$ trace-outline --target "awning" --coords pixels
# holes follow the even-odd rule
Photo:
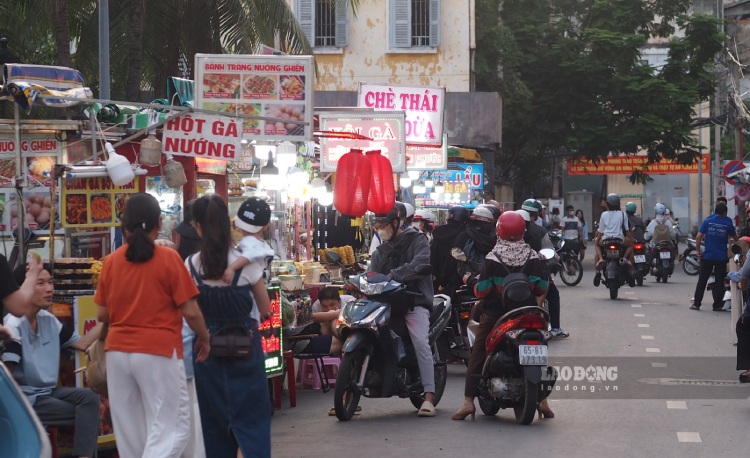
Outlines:
[[[448,159],[455,158],[462,159],[467,161],[476,162],[480,162],[482,161],[481,157],[477,151],[473,149],[456,147],[448,147]]]
[[[84,86],[84,82],[80,71],[65,67],[19,64],[5,64],[3,70],[3,85],[0,89],[0,97],[10,97],[28,114],[37,97],[41,95],[41,102],[47,106],[66,107],[77,105],[81,102],[44,98],[43,95],[83,98],[93,98],[93,94],[90,88]]]

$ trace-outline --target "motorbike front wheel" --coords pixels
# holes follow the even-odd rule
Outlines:
[[[365,355],[364,351],[356,351],[352,353],[345,353],[342,358],[339,367],[334,393],[334,408],[337,418],[341,421],[348,421],[354,416],[361,394],[360,389],[356,386],[364,363]]]
[[[691,253],[687,255],[683,258],[682,265],[683,270],[687,275],[694,276],[699,274],[700,269],[699,265],[699,261],[693,251]],[[693,263],[689,262],[689,258]]]
[[[528,425],[532,422],[537,411],[538,397],[538,386],[524,377],[524,396],[522,404],[514,406],[514,411],[517,422],[522,425]]]
[[[561,280],[568,286],[576,286],[581,280],[583,275],[581,262],[575,256],[568,256],[563,259],[563,264],[559,272]]]
[[[488,416],[492,416],[496,415],[500,408],[499,403],[492,399],[487,399],[481,396],[480,395],[479,399],[479,404],[480,408],[484,415]]]
[[[436,343],[432,348],[434,364],[434,369],[435,397],[433,405],[437,406],[441,399],[447,383],[447,366],[445,362],[448,358],[448,354],[445,350],[446,346]],[[410,396],[410,401],[415,408],[420,409],[424,399],[422,396]]]

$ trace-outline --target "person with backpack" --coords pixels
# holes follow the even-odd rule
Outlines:
[[[601,215],[595,239],[595,274],[593,284],[598,287],[601,281],[601,270],[605,267],[606,263],[602,258],[601,245],[604,240],[613,238],[621,240],[624,251],[623,257],[627,260],[629,267],[628,283],[630,287],[634,287],[635,283],[632,273],[633,267],[633,240],[632,233],[629,228],[626,214],[620,208],[620,197],[616,194],[612,193],[606,196],[605,201],[607,208]]]
[[[435,292],[445,292],[452,295],[457,286],[456,279],[456,272],[457,264],[450,252],[458,235],[465,230],[466,225],[469,220],[469,211],[462,206],[452,206],[448,211],[448,215],[447,224],[436,227],[433,231],[433,241],[430,245],[431,249],[430,263],[433,267],[434,285]]]
[[[644,234],[645,241],[650,242],[652,249],[656,243],[663,241],[671,241],[673,244],[673,258],[676,259],[677,235],[666,216],[666,206],[662,203],[657,203],[654,210],[655,212],[655,217],[649,223]]]
[[[469,262],[458,263],[457,273],[461,279],[467,272],[471,271],[475,274],[481,271],[486,256],[496,244],[495,221],[492,213],[489,209],[482,207],[477,207],[472,213],[468,224],[465,231],[461,232],[456,238],[454,244],[454,248],[459,248],[465,253]]]
[[[466,373],[465,382],[464,401],[462,407],[452,415],[452,420],[463,420],[470,415],[474,418],[475,410],[474,399],[478,394],[478,384],[485,358],[486,341],[497,321],[503,314],[517,307],[528,305],[542,305],[548,290],[548,283],[545,279],[544,267],[538,253],[522,240],[527,227],[523,218],[517,211],[503,212],[498,221],[496,228],[498,239],[496,245],[487,256],[481,274],[466,279],[466,283],[474,290],[476,297],[484,300],[484,304]],[[517,284],[523,285],[533,291],[535,298],[533,304],[515,304],[503,294],[505,289],[515,288]],[[550,419],[554,415],[544,400],[538,407],[541,413]]]
[[[401,219],[402,215],[397,205],[392,210],[385,214],[376,215],[375,227],[383,243],[373,253],[368,271],[382,273],[401,283],[408,277],[407,284],[412,291],[421,293],[421,297],[414,298],[411,306],[404,316],[404,320],[411,338],[416,355],[422,384],[424,391],[424,400],[417,413],[421,417],[432,417],[437,414],[433,403],[435,399],[434,364],[428,338],[430,314],[432,310],[434,295],[431,276],[414,276],[414,270],[418,265],[430,264],[430,248],[427,238],[419,231],[410,226],[404,226]]]
[[[626,212],[628,219],[628,225],[632,233],[634,242],[639,243],[645,243],[645,236],[646,226],[643,221],[641,217],[636,215],[637,205],[633,202],[628,202],[626,205]]]

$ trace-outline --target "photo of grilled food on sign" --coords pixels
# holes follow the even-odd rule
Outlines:
[[[239,75],[213,74],[204,74],[203,83],[203,88],[204,96],[209,97],[235,97],[238,95],[240,84],[240,79]]]
[[[86,194],[70,194],[65,197],[66,210],[65,208],[65,222],[70,225],[82,225],[88,223],[87,198]]]
[[[112,223],[112,207],[109,193],[100,195],[91,195],[91,217],[92,223]]]
[[[304,135],[304,125],[287,122],[290,121],[304,121],[304,105],[268,105],[266,108],[266,116],[273,118],[279,119],[279,121],[265,121],[264,133],[268,134],[287,135]]]
[[[281,82],[280,84],[282,92],[282,98],[297,99],[304,99],[304,93],[305,89],[304,82],[304,76],[290,75],[282,75],[280,78]]]
[[[126,202],[131,194],[123,193],[118,193],[114,195],[115,203],[115,223],[121,223],[122,214],[123,214]]]
[[[243,97],[255,97],[268,98],[276,93],[276,81],[275,77],[271,77],[258,75],[254,75],[246,78],[243,83]]]
[[[257,117],[261,112],[261,104],[227,103],[210,102],[203,105],[205,109],[218,111],[223,113],[234,114],[256,115]],[[258,119],[248,118],[243,118],[243,131],[246,133],[258,133],[260,121]]]
[[[23,203],[25,210],[24,224],[31,230],[49,229],[52,211],[52,198],[48,189],[41,191],[32,191],[24,194]],[[10,218],[10,223],[11,229],[15,229],[18,225],[19,208],[17,204],[15,195],[11,195],[11,199],[9,203]]]
[[[38,157],[33,157],[27,158],[27,166],[28,174],[36,180],[42,183],[50,181],[51,177],[50,173],[56,162],[56,158],[51,156],[40,156]]]

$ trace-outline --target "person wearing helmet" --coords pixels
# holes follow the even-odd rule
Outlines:
[[[517,213],[521,214],[525,222],[526,231],[524,235],[524,241],[536,251],[538,252],[543,249],[555,249],[546,230],[532,221],[532,216],[525,210],[518,210]],[[548,291],[546,298],[548,302],[550,317],[552,328],[551,332],[555,338],[565,338],[570,335],[561,328],[560,322],[561,310],[561,304],[559,291],[545,267],[546,278],[549,282]]]
[[[453,248],[458,248],[464,251],[469,262],[462,262],[458,263],[457,273],[461,279],[467,272],[473,270],[475,274],[481,271],[486,256],[492,249],[495,245],[497,240],[495,228],[496,224],[491,211],[487,208],[479,206],[472,212],[465,231],[461,232],[455,239]]]
[[[736,231],[732,219],[727,216],[727,206],[717,202],[714,214],[706,218],[702,223],[696,237],[696,254],[700,261],[700,268],[699,277],[694,296],[694,301],[691,310],[700,310],[702,300],[708,280],[713,271],[715,278],[715,285],[723,285],[726,277],[728,257],[727,248],[729,239],[737,240]],[[721,311],[723,307],[724,288],[713,287],[712,291],[713,297],[713,311]],[[705,240],[705,247],[701,244]]]
[[[407,226],[411,226],[415,213],[415,207],[409,203],[404,203],[405,211],[405,216],[404,225]]]
[[[666,206],[662,203],[657,203],[654,210],[655,216],[649,223],[644,233],[644,239],[649,242],[655,243],[664,240],[671,240],[676,248],[677,244],[677,233],[671,226],[666,216]]]
[[[420,209],[415,211],[415,214],[411,226],[425,234],[427,236],[429,244],[431,245],[433,237],[432,232],[434,229],[434,224],[437,218],[435,214],[431,212],[424,210]]]
[[[616,238],[622,240],[625,248],[624,258],[628,260],[630,274],[628,280],[629,286],[633,287],[635,283],[632,273],[633,266],[632,251],[632,233],[629,229],[627,215],[620,208],[620,200],[619,195],[612,193],[606,196],[606,203],[608,210],[603,212],[600,219],[595,240],[595,262],[596,270],[594,278],[594,286],[599,286],[601,279],[601,269],[606,266],[602,259],[601,248],[601,244],[604,239]]]
[[[403,317],[411,338],[417,358],[421,380],[424,390],[424,401],[419,410],[419,416],[435,416],[434,397],[435,390],[433,358],[428,338],[430,313],[432,309],[434,296],[431,276],[414,276],[414,271],[417,266],[430,263],[430,250],[427,238],[413,227],[403,227],[399,208],[395,207],[385,215],[376,215],[375,227],[383,243],[373,253],[368,272],[377,272],[385,274],[397,281],[402,282],[408,277],[414,278],[407,282],[411,290],[421,293],[421,297],[414,298],[414,306]]]
[[[373,235],[368,252],[371,257],[375,251],[383,242],[376,230]],[[395,206],[399,212],[402,225],[403,225],[406,218],[407,210],[406,204],[395,200]]]
[[[433,232],[433,242],[431,245],[431,255],[430,262],[433,267],[433,274],[435,278],[435,282],[434,286],[436,291],[445,292],[452,296],[457,286],[456,279],[456,273],[457,265],[455,260],[450,253],[451,248],[455,245],[455,239],[460,233],[464,231],[466,224],[469,220],[469,211],[465,208],[461,206],[453,206],[448,211],[448,217],[447,224],[436,227]]]
[[[544,268],[538,253],[522,240],[526,229],[523,217],[518,212],[508,211],[501,215],[496,226],[497,243],[487,257],[480,275],[467,278],[466,283],[473,288],[476,297],[484,300],[482,311],[466,373],[463,406],[453,414],[452,419],[461,421],[470,415],[474,418],[475,412],[474,399],[478,394],[478,384],[485,359],[486,340],[500,316],[507,312],[502,296],[503,280],[509,273],[521,272],[527,275],[536,299],[535,304],[541,306],[547,293],[548,283],[545,279]],[[540,411],[550,418],[553,414],[544,401],[539,406]]]
[[[499,217],[502,213],[501,209],[494,205],[488,203],[486,204],[480,204],[477,208],[481,207],[485,208],[491,212],[493,216],[494,222],[496,223]]]
[[[522,206],[522,210],[526,211],[530,214],[533,222],[545,229],[545,223],[542,217],[543,206],[541,202],[537,200],[533,199],[528,199],[523,202]]]
[[[628,202],[626,205],[626,212],[628,219],[628,225],[632,233],[634,242],[639,243],[645,243],[645,236],[646,226],[643,221],[641,217],[636,215],[637,205],[633,202]]]

